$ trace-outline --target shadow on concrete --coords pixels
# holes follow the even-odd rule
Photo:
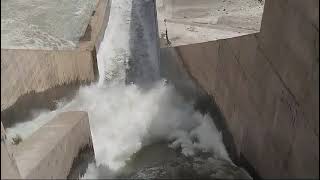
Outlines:
[[[38,93],[33,91],[18,98],[18,100],[13,105],[6,109],[1,112],[1,120],[5,128],[11,127],[17,123],[25,122],[32,119],[34,115],[34,111],[49,110],[55,110],[57,107],[57,102],[62,100],[67,101],[72,99],[76,94],[81,84],[90,84],[85,82],[81,83],[82,82],[75,82],[70,84],[54,87],[43,92]]]
[[[216,103],[213,97],[207,94],[199,84],[192,76],[184,65],[180,55],[178,49],[172,48],[162,48],[160,52],[161,52],[160,67],[161,76],[167,79],[169,83],[173,84],[178,93],[184,97],[188,101],[194,102],[194,109],[204,114],[209,114],[213,120],[218,130],[222,132],[223,142],[227,150],[230,157],[235,164],[246,169],[251,176],[255,179],[261,179],[256,171],[245,158],[242,154],[237,151],[235,143],[233,136],[227,127],[226,120],[218,105]]]

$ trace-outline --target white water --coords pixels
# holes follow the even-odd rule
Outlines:
[[[99,86],[106,84],[106,81],[120,82],[125,83],[125,73],[127,66],[130,53],[129,51],[130,25],[130,18],[131,14],[130,5],[129,6],[130,1],[119,3],[121,1],[113,1],[109,18],[108,27],[105,32],[105,36],[102,42],[101,42],[99,50],[97,54],[99,74],[100,76],[99,82]]]
[[[96,168],[101,165],[108,167],[113,173],[120,169],[125,165],[125,161],[130,159],[131,155],[138,151],[145,145],[150,144],[158,140],[168,140],[172,142],[169,146],[173,148],[181,148],[182,153],[187,156],[192,156],[199,150],[212,152],[217,157],[229,161],[231,161],[223,144],[221,134],[216,128],[211,118],[207,115],[203,116],[198,112],[194,111],[192,104],[188,104],[177,94],[172,86],[160,80],[153,83],[151,88],[146,89],[134,84],[125,85],[126,73],[126,68],[128,68],[128,62],[133,53],[130,50],[130,27],[132,28],[131,10],[132,0],[113,0],[112,5],[109,24],[97,56],[100,76],[99,83],[80,88],[79,92],[73,100],[69,102],[60,102],[62,106],[55,111],[41,113],[32,121],[18,125],[7,132],[13,134],[15,128],[19,128],[19,133],[24,138],[28,136],[33,131],[24,131],[21,127],[26,127],[31,124],[32,127],[39,126],[46,122],[56,114],[64,111],[79,110],[88,112],[96,160],[96,165],[92,164],[89,167],[87,172],[83,178],[98,178],[98,172]],[[147,75],[152,76],[157,76],[157,71],[154,67],[157,63],[156,50],[152,49],[157,46],[150,45],[150,41],[142,50],[145,50],[148,54],[146,61],[155,58],[151,62],[153,68],[149,71]],[[144,37],[140,40],[150,40],[150,37],[156,35],[148,33],[148,29],[144,28]],[[150,2],[150,0],[140,0],[142,6],[144,2]],[[193,138],[197,137],[198,141],[194,143]]]

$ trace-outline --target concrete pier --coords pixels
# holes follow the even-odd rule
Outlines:
[[[18,145],[16,146],[12,146],[12,150],[13,156],[8,155],[8,150],[2,142],[1,152],[2,156],[1,164],[2,172],[4,172],[0,177],[7,178],[16,178],[20,177],[24,179],[65,179],[69,173],[73,162],[81,149],[87,146],[92,146],[92,142],[88,114],[85,112],[66,112],[58,115],[48,123],[43,126],[28,138]]]

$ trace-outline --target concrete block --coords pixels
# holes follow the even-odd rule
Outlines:
[[[111,0],[99,0],[95,11],[88,22],[86,31],[82,38],[79,41],[76,48],[72,49],[47,50],[43,49],[1,49],[1,113],[9,108],[14,109],[16,104],[19,104],[19,99],[28,96],[39,93],[45,93],[55,88],[66,85],[83,84],[97,80],[98,72],[96,58],[96,51],[99,47],[107,25],[110,10]],[[9,117],[6,121],[10,121]]]
[[[5,131],[1,121],[1,179],[20,179],[21,177],[18,169],[9,143],[8,145],[7,141]]]
[[[90,128],[88,118],[88,114],[85,112],[66,112],[58,115],[48,123],[43,126],[20,144],[15,147],[14,152],[18,168],[21,174],[22,178],[35,179],[65,179],[69,173],[74,159],[78,154],[79,150],[87,145],[92,145]]]

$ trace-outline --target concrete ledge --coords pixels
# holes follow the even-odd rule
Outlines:
[[[99,49],[100,44],[102,40],[109,20],[109,17],[111,5],[111,0],[99,0],[96,10],[95,10],[93,16],[92,14],[91,20],[87,27],[86,31],[82,38],[80,40],[78,49],[82,50],[87,50],[91,51],[95,49]]]
[[[42,93],[56,87],[73,84],[81,84],[91,82],[96,80],[98,76],[97,62],[96,55],[96,50],[99,46],[104,34],[108,21],[109,13],[111,4],[111,0],[99,0],[99,1],[88,25],[85,33],[79,42],[78,47],[72,50],[48,50],[8,49],[1,49],[1,114],[3,117],[3,111],[9,108],[14,108],[18,99],[25,95],[32,94]],[[14,121],[11,119],[1,119],[4,121]],[[54,92],[49,96],[57,96]]]
[[[47,124],[43,126],[27,139],[13,149],[14,155],[22,178],[33,179],[63,179],[67,178],[73,162],[80,149],[86,146],[92,146],[90,127],[88,119],[88,114],[85,112],[65,112],[57,116]]]
[[[21,96],[31,92],[41,92],[60,85],[69,84],[75,82],[86,82],[94,80],[93,63],[94,59],[90,51],[59,51],[37,50],[9,50],[1,49],[1,111],[13,105],[17,100]]]

